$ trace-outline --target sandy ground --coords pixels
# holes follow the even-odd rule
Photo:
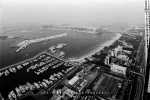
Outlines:
[[[114,33],[117,35],[108,41],[104,43],[98,48],[91,52],[85,55],[78,59],[76,58],[68,58],[68,60],[73,61],[84,62],[86,60],[84,58],[90,57],[92,55],[101,50],[106,46],[110,46],[111,45],[122,36],[120,33]]]

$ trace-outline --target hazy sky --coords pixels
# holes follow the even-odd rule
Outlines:
[[[65,23],[79,25],[89,25],[93,24],[104,25],[131,25],[144,23],[144,0],[3,0],[1,5],[2,5],[2,25],[6,25],[11,24],[9,25],[26,24],[38,24],[36,23],[45,24],[58,24]]]

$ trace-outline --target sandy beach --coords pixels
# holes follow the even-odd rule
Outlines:
[[[90,57],[92,55],[101,50],[106,46],[110,46],[111,45],[122,36],[120,33],[116,33],[115,32],[116,36],[106,42],[101,45],[100,46],[100,47],[89,53],[85,55],[78,59],[76,58],[68,58],[69,61],[74,61],[83,62],[86,60],[84,58]]]

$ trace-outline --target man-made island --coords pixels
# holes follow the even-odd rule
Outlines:
[[[61,37],[69,35],[67,34],[69,33],[65,33],[63,34],[62,34],[51,36],[41,38],[37,39],[28,40],[22,41],[22,42],[18,44],[19,48],[19,49],[16,50],[16,53],[23,49],[24,49],[29,45],[31,44],[40,42],[52,39]]]
[[[5,39],[10,39],[21,38],[23,36],[0,36],[0,39],[4,40]]]

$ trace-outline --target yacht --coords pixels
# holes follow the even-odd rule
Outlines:
[[[44,79],[42,80],[47,83],[49,86],[50,84],[50,82],[48,80]]]
[[[8,69],[10,70],[8,71],[13,72],[13,69],[11,68]]]
[[[34,82],[35,87],[38,89],[40,89],[40,85],[38,83]]]
[[[56,78],[52,75],[48,78],[51,80],[56,80],[53,78]]]
[[[28,88],[29,90],[31,86],[31,85],[28,81],[26,84],[26,85]]]
[[[53,81],[49,79],[49,83],[52,84],[53,84]]]
[[[55,77],[54,80],[57,81],[59,79]]]
[[[61,51],[60,54],[62,56],[66,55],[65,54],[65,52]]]
[[[26,84],[25,87],[26,91],[30,90],[29,89],[29,88]]]
[[[47,88],[48,86],[45,82],[41,82],[44,87]]]
[[[9,100],[14,100],[11,94],[9,92],[8,97]]]
[[[22,86],[19,86],[19,88],[23,94],[24,93],[26,92],[26,88],[25,90],[24,86],[20,85]]]
[[[17,97],[14,91],[12,90],[10,93],[10,94],[15,100]]]
[[[39,81],[38,83],[42,89],[44,87],[42,83]]]
[[[18,70],[24,68],[20,65],[18,65],[17,68]]]
[[[0,72],[0,78],[2,76],[4,72]]]
[[[10,72],[7,70],[6,69],[4,73],[6,77],[7,76],[8,76]]]
[[[37,87],[33,84],[31,84],[32,90],[35,90],[36,88]]]
[[[16,73],[16,68],[12,68],[13,72]]]
[[[57,76],[58,78],[62,78],[61,77],[58,73]]]
[[[57,76],[58,75],[54,73],[53,76]]]
[[[21,97],[22,95],[20,89],[16,87],[15,90],[17,94],[18,97]]]
[[[62,76],[64,75],[60,72],[57,73]]]

